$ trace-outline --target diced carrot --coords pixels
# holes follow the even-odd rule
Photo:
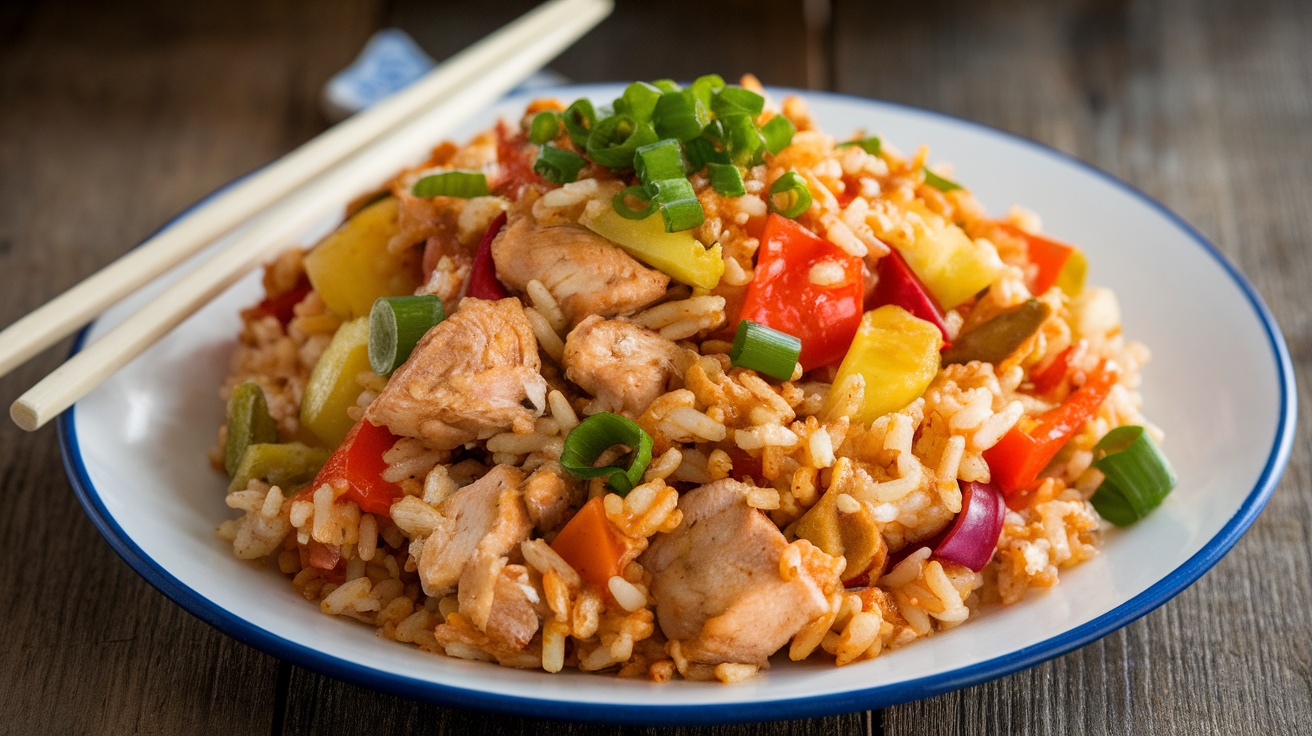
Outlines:
[[[582,578],[604,592],[608,590],[607,584],[610,578],[621,574],[621,560],[625,552],[625,546],[605,514],[601,498],[593,498],[585,504],[560,532],[551,544],[552,548],[579,573]]]

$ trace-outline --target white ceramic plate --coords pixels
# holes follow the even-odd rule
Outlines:
[[[1111,533],[1100,556],[1063,574],[1061,584],[1012,606],[986,612],[965,625],[870,661],[843,667],[782,661],[758,678],[733,686],[675,681],[665,685],[571,672],[552,675],[445,658],[377,639],[371,627],[324,615],[293,591],[285,577],[238,560],[214,535],[218,522],[235,514],[223,505],[224,482],[205,461],[224,411],[216,396],[239,325],[237,311],[259,299],[259,277],[251,275],[62,416],[60,433],[70,478],[91,517],[125,561],[185,609],[234,637],[292,662],[363,685],[458,706],[556,718],[658,724],[762,720],[846,712],[916,699],[1008,674],[1086,644],[1154,609],[1194,581],[1232,547],[1268,499],[1288,459],[1296,409],[1292,371],[1282,335],[1251,286],[1217,250],[1182,220],[1134,188],[1059,152],[986,127],[918,109],[829,94],[805,93],[822,128],[843,137],[860,127],[908,151],[925,141],[996,214],[1018,202],[1042,214],[1046,232],[1087,250],[1091,283],[1112,287],[1120,297],[1126,333],[1153,348],[1143,388],[1148,415],[1166,431],[1165,449],[1179,473],[1179,487],[1155,513],[1126,531]],[[82,338],[93,341],[151,296],[146,292],[106,313]],[[606,85],[547,91],[565,100],[584,94],[609,101],[620,89]],[[513,96],[469,128],[471,132],[502,115],[518,115],[529,96]]]

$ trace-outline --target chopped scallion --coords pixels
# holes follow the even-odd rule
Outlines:
[[[677,178],[683,178],[686,174],[679,140],[668,138],[638,148],[635,152],[634,161],[634,171],[644,185],[661,180]]]
[[[407,360],[420,339],[435,325],[442,321],[445,315],[441,299],[433,295],[381,297],[374,302],[369,318],[368,353],[371,368],[378,375],[390,375]]]
[[[729,164],[730,160],[728,155],[717,149],[712,141],[706,138],[694,138],[686,143],[685,150],[691,170],[698,171],[708,164],[713,163]]]
[[[544,111],[537,114],[533,119],[530,125],[529,139],[533,144],[541,145],[555,139],[560,131],[561,117],[559,113],[551,111]]]
[[[627,115],[640,122],[650,122],[658,101],[662,95],[662,90],[650,84],[642,82],[634,82],[627,87],[621,97],[616,99],[614,103],[614,112],[618,114]]]
[[[611,169],[632,169],[634,152],[639,147],[658,140],[654,129],[650,123],[640,122],[629,116],[620,114],[603,119],[597,122],[587,140],[586,149],[589,158],[596,163]]]
[[[924,168],[924,183],[940,191],[945,192],[962,189],[963,187],[959,184],[936,174],[928,168]]]
[[[770,189],[770,196],[769,203],[771,210],[791,219],[795,219],[809,209],[812,202],[812,196],[804,179],[796,171],[789,171],[774,182]]]
[[[1143,427],[1130,425],[1116,428],[1107,433],[1094,447],[1094,466],[1105,474],[1105,478],[1089,500],[1101,516],[1119,526],[1126,526],[1144,517],[1159,505],[1176,485],[1177,477],[1169,462]]]
[[[732,163],[708,163],[708,171],[711,184],[715,191],[723,196],[734,197],[744,196],[746,192],[745,185],[739,168]]]
[[[856,146],[870,154],[876,156],[880,155],[882,148],[882,142],[878,135],[840,143],[835,147],[842,148]]]
[[[786,381],[791,378],[800,356],[801,340],[794,336],[765,326],[744,318],[739,324],[729,356],[733,365],[751,369],[780,381]]]
[[[543,178],[555,184],[563,184],[575,181],[579,172],[587,163],[586,159],[576,153],[547,144],[540,149],[539,155],[534,163],[534,171]]]
[[[657,103],[653,116],[653,121],[657,134],[664,138],[672,138],[682,141],[689,141],[698,137],[710,121],[706,107],[693,95],[691,90],[665,92]]]
[[[476,197],[487,196],[490,192],[485,175],[481,172],[456,170],[437,173],[422,177],[412,186],[412,195],[423,198],[447,196],[467,199]]]
[[[228,403],[224,460],[225,469],[230,477],[235,477],[245,451],[250,445],[276,442],[278,438],[277,427],[269,412],[265,395],[262,388],[256,383],[249,381],[236,386]]]
[[[626,219],[633,220],[642,220],[654,213],[657,208],[656,202],[652,201],[646,190],[639,186],[633,186],[625,189],[614,196],[612,201],[613,209],[620,215]],[[638,200],[646,205],[644,209],[639,210],[630,207],[628,202],[630,198]]]
[[[689,88],[694,98],[700,102],[705,109],[710,110],[715,96],[718,92],[726,87],[724,79],[715,73],[697,78]]]
[[[790,120],[782,115],[776,115],[764,124],[760,129],[766,150],[773,155],[778,153],[790,144],[797,129]]]
[[[718,118],[735,113],[745,113],[754,118],[760,114],[764,107],[764,98],[759,94],[738,86],[726,86],[713,97],[711,108]]]
[[[611,488],[622,497],[639,484],[651,460],[654,439],[632,420],[612,413],[597,413],[582,421],[566,437],[559,461],[568,472],[580,479],[604,477]],[[617,465],[593,467],[598,460],[608,449],[618,445],[629,448],[630,453],[627,459],[628,468]]]
[[[760,155],[764,148],[764,142],[761,132],[750,115],[740,112],[720,116],[718,120],[723,126],[725,137],[726,149],[734,163],[745,166],[750,166],[759,163]]]
[[[585,148],[592,129],[596,124],[597,117],[593,106],[587,98],[580,98],[570,105],[560,117],[571,139],[575,145],[581,149]]]
[[[682,89],[674,80],[668,79],[661,79],[651,82],[652,85],[664,93],[680,91]]]
[[[699,226],[704,222],[704,212],[689,179],[681,177],[652,181],[646,188],[652,200],[658,207],[664,219],[667,232],[677,232]]]

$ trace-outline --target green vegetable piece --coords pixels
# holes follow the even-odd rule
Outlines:
[[[709,113],[701,101],[696,98],[691,90],[666,91],[658,101],[652,118],[657,134],[663,138],[672,138],[685,142],[697,138],[710,121]]]
[[[280,444],[264,443],[251,444],[247,447],[234,474],[228,490],[232,492],[245,489],[251,479],[256,479],[280,487],[285,495],[290,495],[298,489],[313,480],[330,455],[327,450],[308,446],[298,442]]]
[[[547,144],[542,146],[533,167],[536,174],[549,181],[556,184],[566,184],[576,180],[579,172],[587,163],[586,159],[574,152]]]
[[[704,221],[704,211],[689,180],[680,176],[675,178],[664,179],[651,182],[645,189],[660,211],[665,221],[666,232],[678,232],[700,226]]]
[[[725,164],[730,164],[730,157],[725,153],[717,149],[715,143],[707,138],[699,137],[686,142],[685,149],[690,169],[695,172],[712,163]]]
[[[726,86],[713,96],[711,108],[717,117],[722,118],[728,115],[738,113],[745,113],[753,118],[760,115],[764,107],[764,97],[756,93],[739,86]]]
[[[802,345],[801,340],[795,336],[773,329],[750,320],[744,319],[739,324],[729,355],[732,365],[749,368],[780,381],[790,380],[798,361]]]
[[[924,183],[943,192],[964,189],[961,185],[955,182],[940,176],[927,168],[923,168]]]
[[[615,195],[612,200],[613,210],[627,220],[643,220],[655,212],[658,204],[652,200],[644,187],[638,186],[633,186],[625,189]],[[641,210],[630,207],[629,202],[630,197],[646,205]]]
[[[559,462],[568,472],[580,479],[604,477],[611,488],[621,496],[626,495],[635,486],[639,484],[652,456],[653,438],[632,420],[612,413],[601,413],[590,416],[570,431],[565,441]],[[628,447],[627,468],[616,465],[593,467],[605,451],[617,445]]]
[[[561,124],[561,114],[551,111],[544,111],[537,114],[533,119],[530,126],[529,140],[534,144],[541,145],[555,139],[559,132]]]
[[[718,75],[710,74],[697,78],[689,88],[693,96],[705,109],[710,110],[715,95],[726,87],[724,79]]]
[[[673,138],[667,138],[635,149],[634,164],[634,172],[646,186],[656,181],[668,179],[680,179],[686,176],[684,161],[679,141]]]
[[[781,115],[776,115],[764,124],[760,129],[766,150],[773,155],[778,153],[790,144],[796,131],[795,127],[789,119]]]
[[[741,172],[737,166],[727,163],[707,163],[710,182],[715,191],[723,196],[736,197],[744,196],[746,193],[745,184],[742,177]]]
[[[265,395],[262,388],[254,382],[245,382],[234,389],[227,408],[227,430],[224,457],[224,467],[230,478],[234,475],[248,446],[259,443],[276,442],[278,437],[276,424],[269,412]]]
[[[795,219],[809,209],[812,203],[812,196],[804,179],[796,171],[789,171],[775,181],[770,188],[769,206],[771,210],[791,219]]]
[[[1144,517],[1159,505],[1177,484],[1177,476],[1164,454],[1143,427],[1131,425],[1114,428],[1094,448],[1095,459],[1093,465],[1105,474],[1105,478],[1089,500],[1101,516],[1118,526],[1126,526]]]
[[[627,87],[621,97],[616,99],[613,106],[615,113],[629,116],[640,122],[650,122],[654,111],[663,92],[660,88],[643,82],[634,82]]]
[[[638,147],[658,141],[654,128],[649,122],[641,122],[628,115],[618,114],[598,121],[587,138],[586,151],[589,158],[596,163],[611,169],[619,170],[632,168],[634,153]]]
[[[445,315],[441,299],[433,295],[386,297],[376,300],[370,314],[369,323],[368,353],[371,368],[378,375],[388,376],[407,360],[420,339],[435,325],[442,321]]]
[[[877,136],[872,136],[866,138],[849,141],[837,144],[836,148],[842,148],[856,146],[872,155],[880,156],[882,148],[882,140]]]
[[[412,188],[412,194],[417,197],[429,198],[440,196],[447,196],[467,199],[477,197],[488,196],[490,192],[485,175],[481,172],[455,170],[428,175],[416,181]]]
[[[1025,302],[987,321],[960,335],[942,355],[943,364],[962,364],[975,360],[997,365],[1014,353],[1024,342],[1030,338],[1051,315],[1051,309],[1045,302],[1031,298]]]
[[[561,118],[572,141],[580,149],[585,149],[592,129],[596,125],[597,117],[593,106],[587,98],[580,98],[570,105],[562,114]]]

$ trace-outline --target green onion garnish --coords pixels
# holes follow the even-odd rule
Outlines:
[[[627,115],[614,115],[597,122],[587,140],[586,149],[589,158],[596,163],[611,169],[632,169],[634,152],[639,147],[658,140],[654,129],[650,123],[641,123]]]
[[[723,127],[727,151],[734,163],[745,166],[750,166],[760,162],[760,154],[764,148],[764,140],[752,117],[744,113],[733,113],[718,117]]]
[[[467,199],[489,195],[490,192],[485,175],[481,172],[456,170],[428,175],[416,181],[412,188],[412,194],[417,197],[429,198],[439,196],[447,196]]]
[[[650,122],[657,103],[663,93],[662,90],[650,84],[642,82],[634,82],[627,87],[621,97],[616,99],[613,106],[616,114],[627,115],[640,122]]]
[[[673,138],[668,138],[635,149],[634,162],[634,172],[645,185],[656,181],[677,178],[683,178],[686,174],[679,141]]]
[[[739,168],[733,164],[725,163],[708,163],[708,170],[710,182],[715,191],[723,196],[738,197],[746,194],[744,182]]]
[[[663,92],[664,93],[680,91],[682,89],[674,80],[668,79],[661,79],[659,80],[655,80],[650,84]]]
[[[544,179],[556,184],[563,184],[575,181],[580,170],[587,165],[586,159],[576,153],[547,144],[542,146],[533,167],[534,171]]]
[[[801,352],[801,340],[795,336],[775,330],[745,318],[739,324],[729,356],[733,365],[751,369],[780,381],[786,381],[791,378]]]
[[[764,124],[760,129],[766,150],[773,155],[778,153],[790,144],[796,129],[791,120],[781,115],[776,115]]]
[[[716,149],[715,144],[707,138],[695,138],[686,143],[685,150],[688,160],[690,169],[697,172],[710,163],[721,163],[726,164],[730,163],[729,156],[723,152]]]
[[[1093,465],[1105,474],[1105,478],[1089,500],[1100,515],[1118,526],[1126,526],[1144,517],[1159,505],[1176,485],[1177,477],[1169,462],[1143,427],[1130,425],[1116,428],[1107,433],[1094,447],[1095,458]]]
[[[561,117],[559,113],[551,111],[544,111],[537,114],[533,119],[530,125],[529,139],[533,144],[541,145],[555,139],[558,135],[561,123]]]
[[[808,210],[812,202],[812,196],[804,179],[796,171],[789,171],[774,182],[770,189],[769,205],[772,210],[793,220]]]
[[[576,477],[582,479],[605,477],[609,486],[622,497],[639,483],[651,460],[653,440],[638,424],[627,418],[611,413],[599,413],[585,419],[571,431],[566,438],[559,461],[566,470]],[[627,446],[630,450],[627,469],[617,465],[598,467],[593,465],[605,451],[616,445]]]
[[[962,189],[963,187],[959,184],[936,174],[928,168],[923,168],[924,183],[940,191],[945,192]]]
[[[701,76],[696,79],[689,88],[692,95],[705,109],[710,110],[712,106],[712,102],[716,94],[725,88],[726,84],[723,78],[715,74]]]
[[[870,154],[876,156],[880,155],[882,148],[882,141],[877,135],[865,138],[840,143],[835,147],[842,148],[856,146]]]
[[[706,107],[694,96],[691,90],[669,91],[663,94],[657,103],[653,116],[653,121],[657,134],[664,138],[674,138],[680,141],[689,141],[698,137],[710,121]]]
[[[726,86],[713,97],[711,107],[716,116],[722,118],[727,115],[737,113],[745,113],[754,118],[762,112],[764,105],[764,97],[754,92],[738,86]]]
[[[378,375],[389,375],[408,359],[419,340],[435,325],[442,321],[445,315],[441,299],[433,295],[383,297],[375,301],[369,316],[368,354],[371,368]]]
[[[570,105],[562,114],[561,118],[572,141],[579,149],[584,149],[588,141],[589,136],[597,121],[596,113],[590,101],[585,98],[580,98]]]
[[[227,427],[224,451],[224,467],[230,477],[234,477],[249,445],[278,442],[277,427],[269,412],[265,395],[262,388],[256,383],[248,381],[239,385],[234,389],[227,408]]]
[[[696,227],[704,223],[704,212],[689,179],[679,177],[653,181],[647,185],[646,190],[658,207],[665,221],[666,232],[676,232]]]
[[[613,209],[625,219],[636,220],[642,220],[654,213],[657,208],[657,203],[652,200],[643,186],[633,186],[625,189],[614,196],[612,201]],[[644,209],[639,210],[631,208],[628,203],[629,198],[638,200],[646,205]]]

